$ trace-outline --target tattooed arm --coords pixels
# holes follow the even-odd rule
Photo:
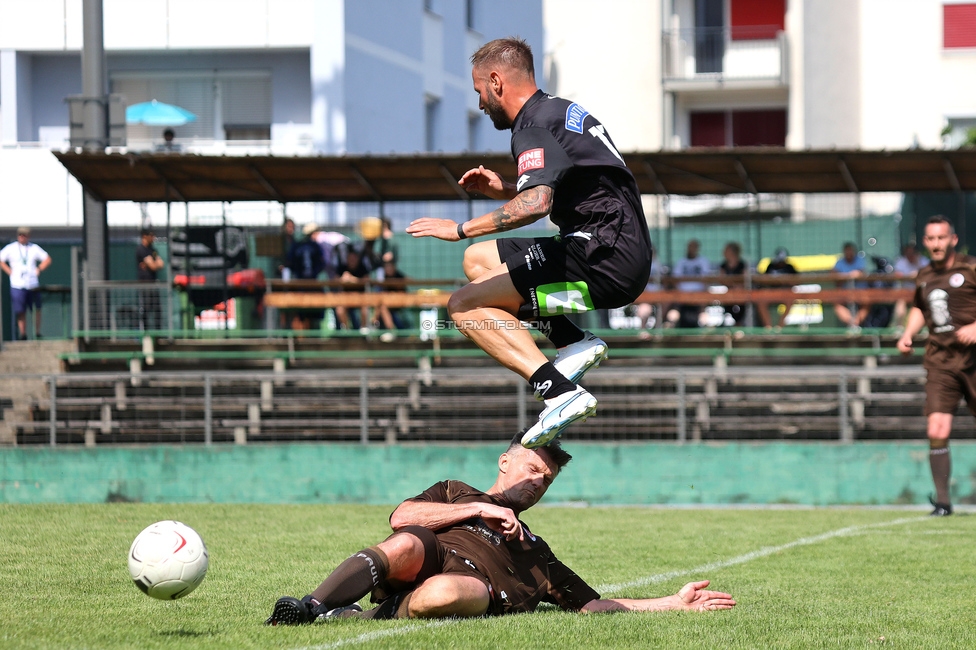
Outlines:
[[[550,186],[540,185],[522,191],[498,209],[464,223],[464,233],[468,238],[511,230],[535,222],[550,213],[553,201],[553,190]],[[431,236],[448,241],[458,241],[457,223],[451,220],[426,217],[413,221],[405,231],[416,237]]]

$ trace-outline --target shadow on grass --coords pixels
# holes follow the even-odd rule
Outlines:
[[[212,630],[206,631],[198,631],[182,629],[175,630],[158,631],[158,635],[164,637],[175,637],[194,638],[201,637],[216,636],[218,633]]]

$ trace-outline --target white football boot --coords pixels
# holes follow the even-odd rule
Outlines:
[[[581,341],[566,346],[557,350],[557,355],[553,362],[556,369],[574,384],[578,384],[585,373],[592,368],[598,367],[600,363],[608,357],[608,347],[606,343],[588,330]],[[543,400],[540,392],[537,388],[534,393],[537,400]]]
[[[570,391],[549,399],[545,400],[546,407],[540,414],[539,419],[522,437],[521,443],[525,448],[532,449],[544,446],[561,435],[562,431],[572,423],[578,421],[583,421],[596,413],[597,401],[590,393],[578,385],[574,391]]]

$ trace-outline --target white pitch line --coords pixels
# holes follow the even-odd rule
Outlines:
[[[327,650],[348,645],[358,644],[370,642],[378,639],[430,629],[458,622],[460,619],[444,619],[420,625],[410,625],[365,633],[358,636],[339,640],[330,643],[319,645],[303,647],[295,650]]]
[[[726,568],[758,559],[783,551],[801,546],[810,545],[874,528],[886,527],[927,520],[928,516],[919,516],[863,525],[851,526],[809,537],[801,538],[779,546],[767,547],[729,559],[714,562],[689,569],[675,571],[649,576],[625,583],[597,586],[597,591],[604,593],[612,593],[627,589],[655,584],[679,577]],[[457,623],[462,619],[445,619],[418,625],[410,625],[371,632],[325,644],[303,647],[294,650],[328,650],[345,646],[366,643],[383,638],[411,633]]]
[[[721,560],[690,569],[674,571],[649,576],[625,583],[597,586],[596,590],[601,593],[614,593],[626,589],[645,586],[692,574],[699,574],[729,567],[744,563],[797,547],[814,544],[836,538],[874,528],[886,527],[925,520],[927,516],[904,518],[878,523],[852,526],[809,537],[798,539],[782,545],[773,547],[767,547],[725,560]]]

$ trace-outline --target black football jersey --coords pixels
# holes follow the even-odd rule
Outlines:
[[[593,244],[614,247],[623,235],[622,245],[650,249],[650,240],[640,201],[640,194],[635,180],[604,126],[579,104],[546,94],[539,89],[526,103],[517,115],[512,128],[512,153],[517,163],[518,176],[515,182],[518,192],[542,184],[554,189],[553,206],[550,217],[564,235],[582,231],[593,238]]]

